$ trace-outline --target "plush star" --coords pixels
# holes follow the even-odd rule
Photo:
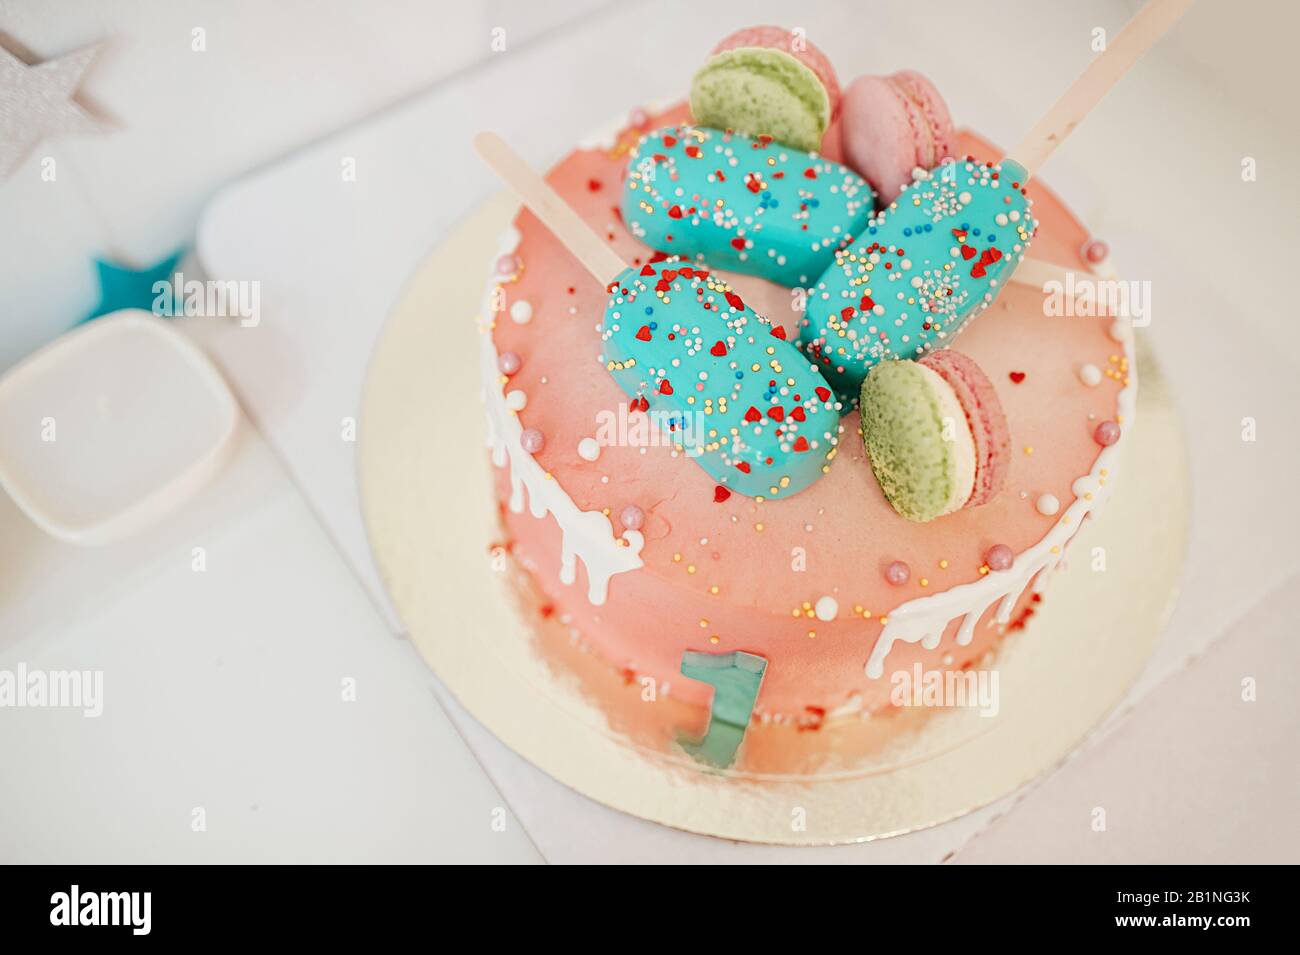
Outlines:
[[[91,133],[103,131],[107,126],[82,108],[72,98],[81,78],[99,48],[97,44],[31,67],[0,47],[0,178],[11,174],[37,143],[47,137],[69,133]]]
[[[101,291],[99,302],[82,323],[124,308],[138,308],[153,312],[153,304],[158,295],[154,288],[156,282],[172,282],[176,267],[183,255],[183,250],[179,250],[158,263],[140,270],[135,270],[100,259],[95,261]]]

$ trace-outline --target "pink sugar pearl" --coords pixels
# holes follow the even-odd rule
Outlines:
[[[496,273],[501,276],[511,276],[518,273],[520,264],[518,257],[512,254],[505,254],[497,258],[495,266]]]
[[[895,586],[900,586],[906,583],[910,578],[910,568],[908,564],[902,561],[896,561],[890,563],[886,568],[884,574],[888,582]]]
[[[1010,547],[1004,544],[996,544],[989,548],[985,555],[985,562],[992,571],[1004,571],[1010,569],[1014,561],[1014,555]]]
[[[1120,425],[1113,421],[1107,420],[1098,424],[1094,432],[1094,439],[1100,446],[1107,447],[1113,445],[1120,439],[1121,433]]]
[[[620,519],[624,527],[629,530],[639,530],[643,525],[645,516],[643,511],[639,506],[633,505],[628,505],[621,512]]]
[[[510,375],[514,375],[521,368],[521,357],[516,353],[508,351],[501,354],[498,359],[498,365],[499,369],[503,374]]]
[[[539,429],[533,428],[529,428],[522,432],[520,440],[523,450],[530,454],[537,454],[545,447],[545,436]]]
[[[1085,259],[1092,264],[1098,264],[1105,260],[1109,253],[1108,245],[1104,241],[1098,240],[1092,240],[1086,243],[1082,251]]]

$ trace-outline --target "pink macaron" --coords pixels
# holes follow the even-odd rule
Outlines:
[[[993,499],[1004,488],[1009,468],[1010,437],[1006,418],[994,387],[977,363],[968,357],[950,348],[927,353],[919,362],[940,376],[954,392],[966,415],[975,447],[975,478],[972,492],[964,507],[979,506]]]
[[[830,116],[834,119],[841,104],[841,90],[834,70],[828,58],[799,32],[773,25],[761,25],[744,28],[724,38],[712,51],[713,55],[737,48],[762,48],[779,50],[792,56],[813,72],[825,87],[830,107]]]
[[[863,76],[855,80],[844,94],[842,108],[843,146],[847,164],[868,180],[878,194],[880,208],[887,207],[912,179],[912,171],[918,167],[929,170],[951,155],[955,137],[951,117],[944,100],[930,80],[915,71],[905,70],[886,76]]]

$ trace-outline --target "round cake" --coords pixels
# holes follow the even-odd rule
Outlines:
[[[794,494],[738,494],[649,419],[644,396],[632,395],[613,378],[603,338],[612,289],[594,276],[526,209],[501,239],[483,311],[482,358],[489,432],[504,539],[548,621],[571,635],[564,665],[619,673],[633,701],[651,695],[700,712],[694,732],[714,719],[751,727],[785,725],[807,730],[892,709],[893,674],[913,669],[949,671],[976,667],[1008,631],[1023,626],[1072,537],[1110,489],[1121,436],[1131,429],[1136,384],[1129,328],[1108,317],[1053,316],[1042,287],[1003,281],[975,320],[924,347],[960,352],[963,362],[935,362],[936,371],[976,364],[988,380],[960,394],[1000,405],[1005,421],[996,484],[967,505],[924,522],[906,518],[883,492],[860,434],[859,412],[846,397],[823,473]],[[547,181],[631,268],[662,269],[677,249],[652,248],[629,227],[621,207],[630,161],[650,134],[693,122],[688,107],[682,104],[654,114],[639,109],[609,138],[575,149],[548,172]],[[1034,179],[1024,190],[1033,207],[1032,258],[1081,273],[1108,268],[1086,228],[1044,184]],[[713,270],[713,280],[742,291],[746,305],[769,319],[776,336],[795,343],[807,323],[808,290],[775,284],[755,275]],[[967,163],[992,165],[1002,153],[972,132],[959,132],[952,148]],[[712,663],[758,688],[737,717],[728,678],[710,675]],[[841,115],[824,131],[821,156],[840,162]],[[937,375],[928,369],[912,377],[923,385]],[[987,434],[971,445],[989,455]],[[960,237],[951,239],[955,261],[962,257]]]

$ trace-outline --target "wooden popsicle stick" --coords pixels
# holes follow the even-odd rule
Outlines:
[[[1042,164],[1126,72],[1172,27],[1191,5],[1192,0],[1149,0],[1143,7],[1108,44],[1050,109],[1007,156],[1025,168],[1032,178]]]
[[[1073,270],[1045,260],[1027,257],[1018,264],[1009,281],[1018,284],[1043,288],[1048,282],[1055,281],[1064,284],[1067,273],[1072,272],[1083,278],[1092,277],[1092,273],[1084,269]]]
[[[627,267],[618,255],[587,225],[558,193],[495,133],[484,131],[474,137],[474,146],[479,155],[516,194],[526,207],[544,223],[548,228],[602,285],[610,283]]]

